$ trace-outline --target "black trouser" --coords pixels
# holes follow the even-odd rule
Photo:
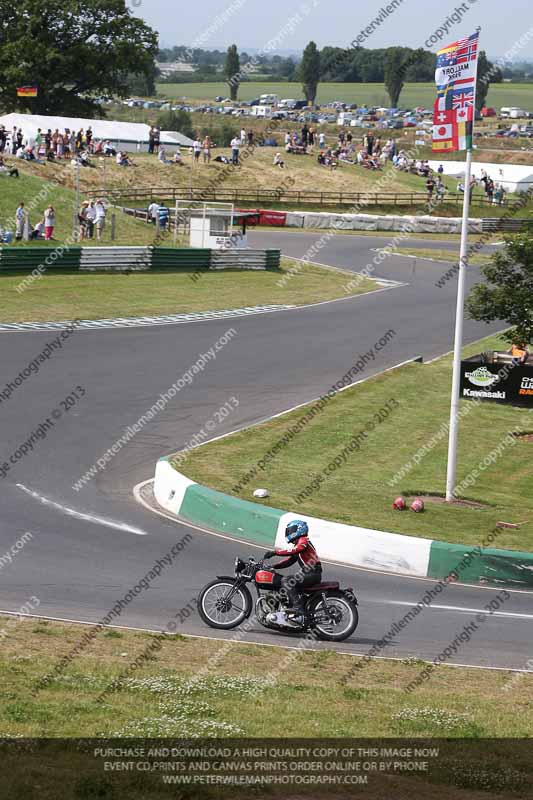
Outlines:
[[[301,570],[291,575],[281,577],[281,587],[288,594],[289,606],[302,609],[304,604],[301,592],[303,588],[315,585],[321,582],[322,578],[322,572],[315,570],[305,573]]]

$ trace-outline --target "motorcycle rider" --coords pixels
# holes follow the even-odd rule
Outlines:
[[[289,599],[289,606],[286,610],[287,613],[302,618],[304,614],[304,604],[300,589],[320,583],[322,579],[322,567],[316,551],[308,536],[309,530],[307,523],[301,520],[293,520],[286,526],[285,537],[289,544],[294,546],[289,550],[277,548],[273,551],[267,551],[263,558],[268,559],[274,556],[287,556],[284,560],[273,565],[271,570],[284,569],[298,562],[299,568],[297,573],[287,577],[276,575],[280,582],[280,587],[284,589]]]

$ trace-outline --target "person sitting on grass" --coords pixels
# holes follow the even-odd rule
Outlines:
[[[119,151],[116,156],[116,161],[117,165],[124,167],[135,166],[125,151]]]
[[[3,156],[0,156],[0,173],[12,177],[19,177],[19,170],[15,167],[9,167],[5,162]]]
[[[182,166],[184,165],[183,162],[181,155],[181,152],[179,148],[177,148],[174,154],[173,161],[172,163]]]
[[[44,218],[43,218],[37,222],[30,234],[30,240],[44,239]]]
[[[285,163],[282,158],[281,153],[277,152],[275,156],[273,161],[273,165],[278,167],[282,169],[285,167]]]
[[[160,145],[158,153],[158,162],[164,165],[168,165],[172,162],[166,158],[166,152],[164,146]]]

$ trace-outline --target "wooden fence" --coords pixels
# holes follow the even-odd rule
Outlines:
[[[150,202],[153,200],[201,202],[230,202],[236,204],[254,204],[259,207],[266,204],[279,203],[301,206],[347,206],[362,209],[373,206],[420,206],[426,204],[428,199],[427,192],[407,192],[381,193],[305,190],[255,189],[251,190],[239,189],[164,187],[150,187],[124,190],[118,189],[90,189],[91,196],[104,196],[113,202],[122,199]],[[458,208],[462,207],[463,197],[462,193],[447,193],[444,197],[444,202],[448,204],[452,203]],[[485,196],[473,194],[472,204],[491,207]]]

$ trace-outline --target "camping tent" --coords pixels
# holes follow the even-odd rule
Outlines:
[[[108,120],[75,118],[52,116],[11,113],[0,117],[0,124],[3,124],[8,132],[14,127],[21,128],[24,135],[24,140],[32,143],[39,128],[44,132],[57,129],[63,131],[67,128],[76,132],[81,129],[86,130],[91,126],[95,140],[110,140],[117,149],[129,151],[146,151],[148,146],[148,138],[150,126],[146,124]],[[174,149],[179,145],[185,147],[191,147],[193,143],[191,139],[176,132],[161,132],[160,142],[167,148]]]

